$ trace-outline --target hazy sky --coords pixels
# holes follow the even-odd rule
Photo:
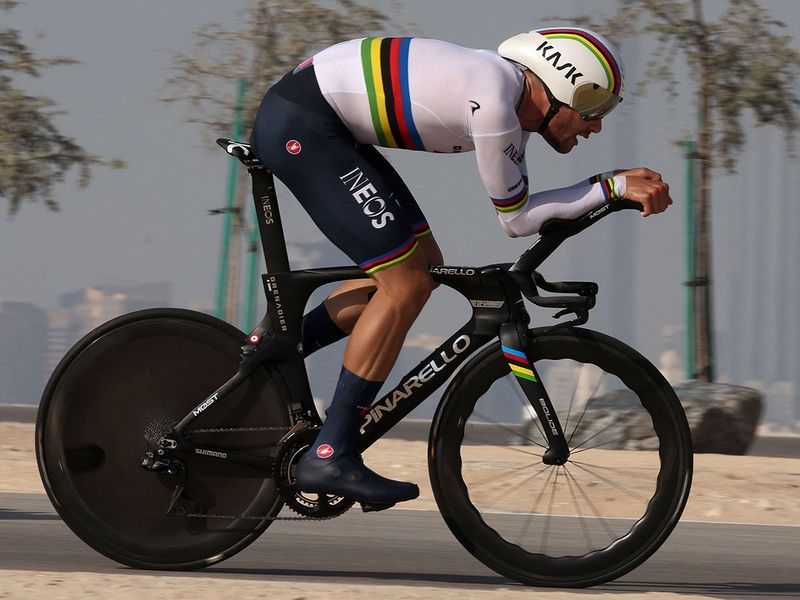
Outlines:
[[[80,60],[82,64],[48,70],[42,79],[24,83],[28,91],[49,95],[66,114],[57,118],[58,126],[90,152],[127,162],[125,170],[96,169],[90,187],[80,190],[73,179],[54,189],[62,211],[52,214],[41,204],[26,204],[14,219],[0,219],[0,300],[30,301],[42,307],[54,306],[58,294],[99,284],[166,280],[174,283],[174,305],[181,306],[213,300],[221,233],[221,218],[207,216],[208,209],[222,207],[228,161],[213,139],[229,135],[228,131],[204,131],[183,123],[187,108],[157,101],[172,66],[172,52],[188,50],[193,30],[212,19],[233,26],[247,0],[102,1],[70,0],[61,2],[29,0],[8,13],[0,13],[0,26],[17,28],[40,55],[66,55]],[[661,327],[683,324],[683,233],[684,163],[672,142],[690,130],[695,115],[690,96],[680,90],[677,102],[668,103],[657,85],[645,97],[629,97],[604,124],[603,134],[582,142],[569,156],[557,155],[535,135],[527,148],[533,189],[560,187],[606,169],[644,164],[662,172],[672,186],[677,205],[662,216],[644,219],[630,213],[614,216],[570,243],[551,260],[544,273],[563,279],[590,278],[596,272],[622,272],[613,289],[600,278],[600,303],[590,324],[620,336],[652,352],[662,349]],[[449,264],[477,264],[513,260],[534,240],[508,239],[498,225],[475,168],[474,154],[441,156],[403,151],[386,151],[421,203]],[[616,7],[613,1],[551,1],[405,0],[399,22],[415,21],[417,28],[398,28],[398,33],[416,33],[474,47],[493,48],[506,37],[542,24],[541,18],[558,14],[567,16]],[[798,167],[786,158],[779,131],[767,129],[760,133],[758,149],[746,155],[739,179],[717,174],[714,202],[727,192],[758,189],[745,167],[772,147],[779,172]],[[445,291],[436,294],[413,332],[445,335],[466,319],[468,308],[451,308],[457,296]],[[303,244],[321,240],[309,219],[284,193],[281,206],[289,239]],[[647,42],[632,41],[625,44],[629,91],[648,78],[643,58]],[[800,1],[774,0],[763,2],[795,32],[800,24]],[[724,273],[740,268],[724,250],[715,256],[717,268]],[[732,222],[721,219],[714,240],[721,245]],[[709,15],[723,4],[707,1]],[[334,249],[326,263],[339,262]]]

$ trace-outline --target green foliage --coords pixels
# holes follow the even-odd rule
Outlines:
[[[660,83],[673,98],[687,85],[677,81],[674,69],[677,57],[683,56],[689,65],[689,76],[695,79],[699,106],[705,101],[709,115],[706,133],[709,137],[708,157],[713,164],[734,172],[738,154],[747,141],[742,119],[746,111],[752,113],[756,127],[770,123],[781,129],[791,150],[798,125],[798,108],[800,104],[797,89],[800,54],[792,48],[790,35],[781,34],[785,24],[772,18],[757,0],[728,0],[726,11],[715,21],[703,20],[702,0],[619,0],[620,10],[614,17],[590,25],[602,32],[611,32],[618,37],[641,36],[656,40],[658,45],[648,64],[648,80]]]
[[[11,29],[0,29],[0,138],[0,197],[8,200],[8,216],[14,215],[24,201],[42,200],[50,210],[58,210],[58,204],[51,193],[54,184],[63,180],[66,173],[73,168],[78,169],[78,184],[84,187],[90,180],[90,167],[99,163],[114,167],[124,166],[120,161],[105,161],[87,153],[71,138],[60,133],[52,120],[60,113],[54,110],[54,102],[45,96],[31,96],[15,86],[14,75],[40,77],[43,69],[53,66],[75,64],[74,60],[65,57],[39,58],[22,40],[18,31]],[[13,0],[0,0],[0,11],[11,9],[18,3]]]
[[[312,0],[253,0],[252,5],[243,13],[241,29],[229,31],[217,23],[209,23],[196,32],[194,46],[189,53],[177,53],[175,57],[176,74],[168,80],[164,101],[186,103],[189,108],[187,121],[204,125],[204,135],[212,137],[229,135],[235,111],[235,92],[240,78],[247,82],[247,93],[244,105],[243,122],[249,126],[254,120],[258,106],[266,90],[289,70],[317,51],[339,41],[377,33],[388,18],[360,0],[335,0],[323,3]]]

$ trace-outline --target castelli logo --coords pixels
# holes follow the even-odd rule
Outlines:
[[[316,453],[319,458],[324,459],[330,458],[334,454],[334,450],[331,445],[327,444],[322,444],[317,448]]]
[[[302,148],[301,144],[296,140],[292,139],[287,142],[286,147],[287,152],[293,155],[296,155],[300,153]]]

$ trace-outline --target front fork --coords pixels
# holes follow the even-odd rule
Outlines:
[[[499,333],[502,352],[513,374],[543,426],[548,445],[542,459],[543,463],[550,465],[562,465],[566,463],[570,454],[568,445],[554,407],[532,361],[528,358],[526,350],[529,345],[529,333],[526,320],[520,315],[513,320],[500,326]]]

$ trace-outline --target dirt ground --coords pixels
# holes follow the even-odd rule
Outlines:
[[[235,597],[239,600],[268,597],[285,599],[318,598],[422,599],[451,597],[453,592],[442,588],[393,585],[338,585],[333,588],[328,584],[272,582],[146,575],[2,571],[0,578],[0,599],[38,600],[43,597],[68,599],[109,598],[124,600],[146,597],[152,593],[196,600]],[[792,525],[800,525],[800,459],[712,455],[696,455],[692,495],[682,519],[729,522]],[[654,458],[650,453],[587,452],[580,457],[583,470],[573,469],[574,476],[590,488],[598,510],[605,516],[626,516],[624,507],[635,506],[641,490],[646,489]],[[464,474],[474,483],[472,500],[498,511],[530,510],[530,496],[503,493],[529,478],[532,448],[522,447],[500,449],[473,445],[463,452]],[[33,424],[0,423],[0,492],[44,493],[36,465]],[[427,449],[425,443],[384,439],[365,453],[365,463],[386,476],[414,481],[420,485],[421,498],[407,504],[408,508],[436,510],[427,474]],[[587,595],[603,600],[618,596],[610,593],[536,590],[548,599],[559,600]],[[654,600],[701,597],[658,592],[625,594],[625,598]],[[498,588],[490,591],[492,598],[514,598],[521,594],[530,594],[530,589]],[[553,500],[554,512],[569,511],[571,498],[556,496]],[[487,591],[458,590],[459,597],[466,599],[484,597]],[[614,486],[607,484],[609,469],[614,471]]]

